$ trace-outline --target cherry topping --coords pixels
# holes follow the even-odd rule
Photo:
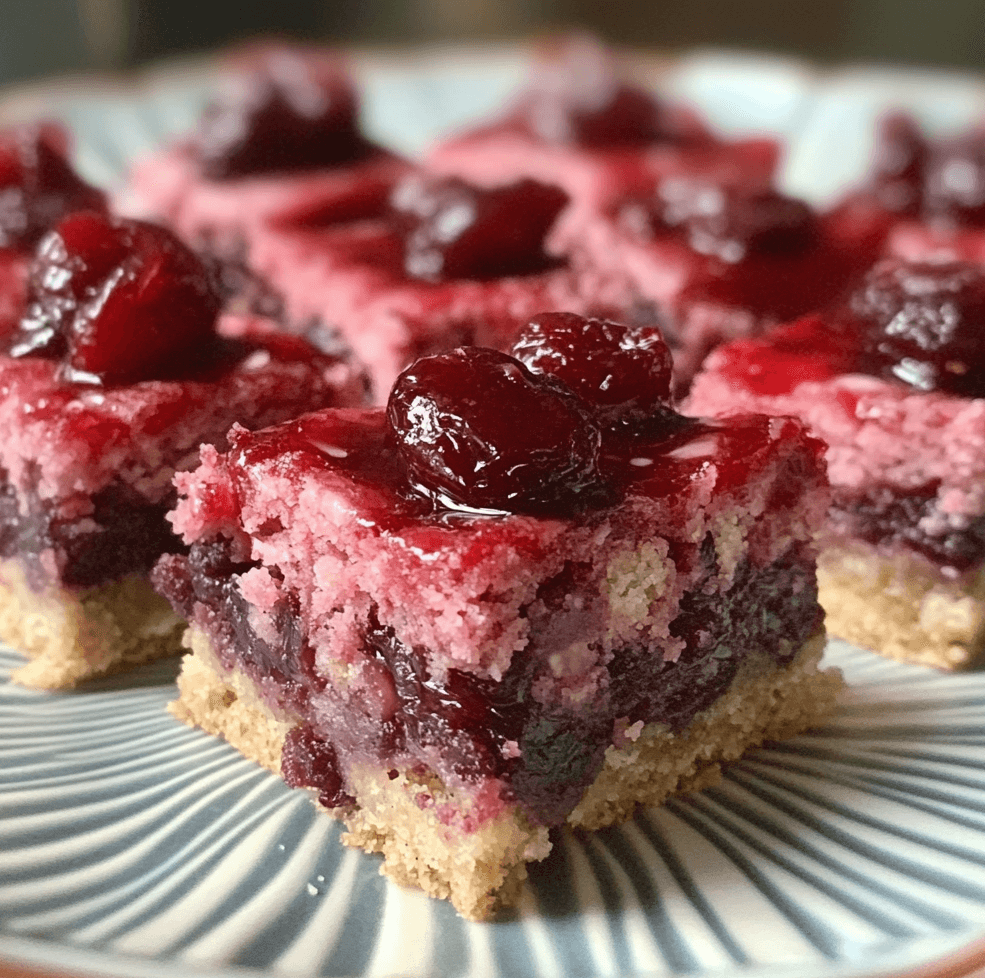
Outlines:
[[[864,368],[878,375],[894,377],[921,391],[939,390],[971,397],[985,396],[985,268],[962,262],[936,263],[886,260],[875,266],[849,300],[851,311],[861,320]]]
[[[30,249],[61,218],[76,210],[106,210],[105,195],[79,178],[66,160],[66,137],[58,127],[50,125],[13,127],[0,133],[0,247]]]
[[[684,235],[694,250],[731,263],[739,262],[748,254],[786,254],[805,250],[817,242],[820,233],[816,216],[806,202],[783,195],[771,188],[727,187],[687,178],[671,178],[661,182],[653,199],[646,202],[632,202],[624,204],[619,215],[624,225],[639,236],[649,238],[662,231],[675,231]]]
[[[527,88],[518,100],[507,121],[552,144],[570,144],[589,148],[612,147],[637,147],[660,141],[684,142],[705,137],[702,128],[687,114],[669,109],[647,91],[620,82],[612,58],[604,47],[592,38],[576,37],[563,45],[557,56],[540,64]]]
[[[80,212],[64,219],[39,245],[30,273],[28,306],[9,350],[14,357],[33,355],[64,358],[68,378],[78,382],[123,383],[181,373],[214,342],[214,323],[221,305],[208,271],[198,257],[169,230],[146,222],[113,219],[95,212]]]
[[[529,180],[491,189],[476,188],[457,178],[412,177],[395,188],[391,202],[405,241],[405,270],[411,277],[429,280],[460,278],[484,279],[505,276],[536,274],[557,264],[557,260],[544,251],[544,239],[569,198],[560,188]]]
[[[522,330],[511,351],[533,374],[548,374],[561,380],[608,422],[646,417],[667,407],[671,399],[672,356],[659,329],[651,325],[626,326],[606,320],[590,319],[571,313],[545,313],[535,318]]]
[[[388,400],[387,417],[400,456],[415,489],[452,508],[519,511],[569,507],[596,480],[600,430],[580,400],[562,385],[531,373],[522,363],[507,354],[481,347],[466,347],[418,360],[399,376]]]
[[[268,52],[251,73],[234,77],[204,112],[196,146],[202,171],[209,178],[218,180],[257,174],[335,166],[363,159],[375,149],[359,132],[357,96],[341,65],[333,59],[278,48]]]
[[[870,183],[880,204],[887,209],[896,213],[913,216],[919,213],[923,205],[924,185],[930,149],[914,119],[904,114],[892,114],[881,122],[870,178]]]

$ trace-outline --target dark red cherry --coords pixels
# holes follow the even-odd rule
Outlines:
[[[963,262],[937,263],[885,260],[874,267],[850,298],[850,309],[861,321],[864,368],[878,375],[894,377],[921,391],[937,390],[973,397],[985,396],[985,268]]]
[[[252,71],[231,79],[205,111],[198,131],[197,152],[203,174],[217,180],[256,174],[335,166],[365,158],[374,148],[359,132],[357,96],[342,66],[336,60],[279,47],[267,53]]]
[[[568,144],[591,148],[642,146],[659,141],[682,142],[705,136],[700,126],[686,113],[670,110],[645,90],[622,83],[610,53],[593,38],[578,36],[567,41],[553,57],[541,63],[511,113],[510,120],[544,141],[555,144]]]
[[[388,399],[387,418],[411,483],[420,491],[451,507],[516,511],[570,506],[595,480],[601,432],[580,400],[564,387],[531,373],[523,364],[507,354],[480,347],[466,347],[418,360],[399,376]]]
[[[985,223],[985,130],[979,129],[942,144],[933,155],[927,172],[925,192],[925,208],[928,218],[941,219],[962,225],[980,226]]]
[[[920,213],[924,203],[924,190],[931,147],[913,118],[904,114],[893,114],[884,119],[880,124],[874,157],[869,180],[878,201],[886,209],[902,215],[914,216]]]
[[[82,212],[66,218],[40,242],[31,270],[27,309],[11,346],[11,355],[63,356],[70,379],[88,382],[122,383],[177,374],[194,366],[203,346],[208,348],[214,337],[213,328],[221,304],[208,271],[198,257],[165,228],[144,222],[113,219],[95,212]]]
[[[805,202],[782,194],[771,188],[743,187],[728,187],[689,178],[673,178],[662,181],[653,200],[642,204],[635,202],[624,206],[621,213],[622,220],[632,231],[647,237],[662,230],[675,230],[685,235],[691,247],[703,254],[714,256],[731,263],[739,262],[748,254],[787,254],[807,249],[817,241],[820,234],[817,217]]]
[[[605,320],[587,318],[571,313],[544,313],[532,320],[520,333],[511,352],[535,374],[548,374],[562,381],[584,401],[592,406],[606,422],[645,417],[666,407],[671,399],[672,355],[659,329],[654,326],[628,326]]]
[[[504,276],[536,274],[557,264],[557,260],[545,252],[545,237],[569,199],[563,190],[531,180],[524,180],[507,186],[485,189],[474,187],[458,178],[415,177],[403,182],[395,188],[391,201],[405,244],[405,271],[409,276],[432,281],[457,278],[485,279]]]
[[[76,210],[106,210],[105,195],[79,178],[66,160],[66,136],[56,125],[48,124],[37,126],[17,126],[0,132],[0,247],[29,249],[64,216]]]

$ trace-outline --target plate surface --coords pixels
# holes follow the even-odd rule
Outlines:
[[[337,825],[223,743],[177,723],[163,709],[175,692],[170,662],[72,695],[41,695],[5,683],[19,657],[0,648],[0,953],[21,961],[109,974],[163,976],[273,975],[564,978],[740,975],[744,978],[844,978],[907,969],[985,939],[985,674],[950,676],[892,663],[833,642],[827,658],[845,670],[851,688],[828,726],[787,743],[755,751],[727,770],[722,786],[641,815],[628,825],[589,836],[562,835],[548,861],[534,866],[518,912],[491,925],[463,922],[449,907],[381,879],[377,859],[342,847]],[[947,75],[854,71],[821,77],[789,62],[710,54],[681,59],[660,77],[667,90],[693,100],[728,132],[774,131],[790,142],[784,179],[795,190],[823,201],[864,170],[873,118],[888,105],[905,104],[944,127],[960,126],[984,110],[980,82]],[[110,87],[25,93],[0,106],[7,117],[40,111],[65,118],[76,132],[81,167],[102,184],[119,180],[127,161],[191,124],[209,86],[207,77],[161,75],[125,94]],[[369,125],[380,138],[408,151],[497,104],[522,75],[522,64],[511,54],[463,57],[447,52],[426,63],[364,64]]]

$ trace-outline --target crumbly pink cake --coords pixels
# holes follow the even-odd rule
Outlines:
[[[779,142],[765,138],[731,142],[718,138],[693,110],[662,101],[649,92],[624,81],[612,56],[595,40],[583,35],[568,38],[544,52],[523,90],[516,95],[500,118],[479,124],[440,142],[427,153],[426,166],[430,172],[461,178],[481,186],[496,186],[526,178],[559,185],[571,196],[572,205],[559,232],[566,238],[577,238],[585,221],[608,210],[611,203],[665,175],[699,174],[724,183],[768,182],[776,169],[780,151]]]
[[[385,409],[323,411],[256,433],[234,429],[229,453],[206,448],[199,469],[176,477],[181,496],[172,520],[191,550],[162,560],[153,578],[191,625],[175,715],[223,737],[345,820],[348,843],[385,855],[385,873],[451,901],[465,916],[482,918],[515,899],[527,863],[549,853],[549,829],[562,823],[594,829],[713,778],[718,764],[756,743],[799,731],[829,711],[840,679],[816,668],[823,643],[822,615],[816,600],[813,535],[828,506],[822,447],[795,420],[748,416],[724,422],[685,419],[669,408],[670,360],[657,332],[568,316],[540,317],[510,355],[473,346],[420,360],[401,375]]]
[[[457,180],[413,176],[396,185],[392,211],[383,218],[346,224],[322,223],[316,218],[280,222],[255,236],[249,256],[252,265],[283,296],[291,317],[300,323],[315,318],[336,326],[370,374],[376,396],[382,399],[401,370],[419,356],[469,343],[507,348],[527,319],[546,308],[588,314],[620,314],[636,304],[636,294],[619,270],[606,271],[550,253],[547,240],[569,199],[555,187],[528,180],[494,189],[481,189]]]
[[[874,268],[846,308],[799,320],[759,339],[740,340],[713,353],[696,379],[687,406],[690,411],[719,415],[753,410],[800,416],[827,445],[834,502],[823,536],[819,568],[820,595],[831,633],[898,659],[949,668],[967,667],[980,659],[985,639],[985,398],[980,326],[985,310],[985,272],[980,265],[913,263],[887,259]]]
[[[224,243],[237,238],[249,241],[255,228],[293,216],[299,210],[309,215],[318,213],[323,221],[349,221],[377,214],[384,209],[393,183],[411,169],[410,164],[361,136],[358,120],[358,97],[340,56],[324,50],[272,45],[252,49],[233,63],[224,75],[219,93],[205,111],[196,134],[136,164],[115,206],[121,213],[166,221],[188,240],[216,239]]]
[[[220,301],[202,263],[166,230],[85,211],[64,219],[42,242],[32,265],[27,302],[18,324],[0,331],[0,569],[0,638],[32,659],[12,677],[25,685],[57,688],[178,650],[183,624],[149,586],[147,572],[162,553],[182,549],[164,516],[174,498],[173,473],[196,464],[201,442],[223,445],[233,421],[258,428],[317,406],[360,404],[365,394],[365,379],[342,357],[321,352],[300,338],[284,337],[272,322],[251,316],[226,316],[215,326]]]

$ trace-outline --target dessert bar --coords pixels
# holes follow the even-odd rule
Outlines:
[[[261,427],[318,406],[361,403],[366,381],[340,353],[322,352],[301,338],[284,336],[276,325],[253,314],[219,316],[222,300],[215,278],[198,257],[163,227],[82,210],[65,218],[41,240],[29,268],[25,303],[18,320],[0,328],[0,581],[0,638],[31,658],[13,679],[31,686],[60,687],[178,650],[183,624],[150,586],[146,575],[160,554],[181,548],[164,516],[174,497],[174,470],[194,466],[201,442],[223,445],[232,422]]]
[[[737,341],[714,352],[695,381],[687,409],[715,415],[754,410],[799,416],[829,445],[828,458],[834,499],[819,561],[820,592],[830,633],[894,658],[948,668],[966,667],[980,658],[985,640],[985,395],[981,325],[985,317],[985,267],[961,262],[912,262],[888,258],[874,267],[844,307],[798,320],[760,338]]]
[[[483,918],[516,899],[529,862],[548,855],[550,828],[566,824],[591,830],[627,818],[636,807],[711,782],[720,764],[765,739],[789,736],[823,718],[832,707],[841,677],[818,669],[824,639],[823,616],[816,599],[814,534],[829,505],[822,446],[795,420],[748,415],[721,422],[682,417],[670,407],[671,356],[657,329],[546,313],[525,326],[510,354],[473,346],[419,359],[401,374],[385,408],[319,411],[253,434],[237,427],[227,453],[206,447],[199,469],[176,476],[181,497],[172,520],[190,551],[162,558],[153,580],[191,625],[174,714],[224,738],[345,821],[348,844],[384,854],[386,874],[451,901],[464,916]]]

